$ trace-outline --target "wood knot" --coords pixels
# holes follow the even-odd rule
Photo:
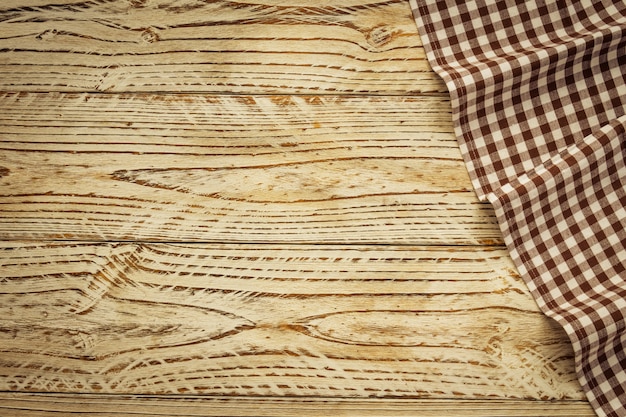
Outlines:
[[[484,352],[492,356],[494,356],[500,358],[502,357],[502,342],[501,338],[497,336],[493,336],[488,340],[486,345],[484,349]]]
[[[154,43],[160,40],[160,37],[155,29],[151,27],[144,29],[141,35],[141,38],[143,42],[148,43]]]
[[[373,47],[377,48],[383,46],[388,43],[392,41],[396,33],[392,29],[387,26],[377,26],[369,31],[366,35],[366,39],[368,43]]]
[[[0,178],[1,178],[5,176],[9,175],[10,171],[10,169],[5,167],[0,166]]]

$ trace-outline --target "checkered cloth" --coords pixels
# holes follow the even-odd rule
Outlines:
[[[558,321],[570,336],[576,355],[576,368],[581,385],[599,416],[626,416],[626,11],[626,1],[484,0],[410,0],[431,66],[445,81],[451,94],[456,135],[478,197],[493,204],[508,248],[517,267],[543,312]]]

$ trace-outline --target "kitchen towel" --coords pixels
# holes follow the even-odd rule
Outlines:
[[[626,21],[626,1],[416,0],[410,0],[414,15],[431,66],[445,81],[451,95],[455,133],[478,198],[493,205],[508,249],[515,264],[542,311],[562,325],[570,337],[575,353],[576,372],[587,397],[599,416],[626,417]]]

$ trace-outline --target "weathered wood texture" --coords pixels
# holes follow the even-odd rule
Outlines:
[[[339,1],[267,0],[258,1],[102,0],[4,0],[0,6],[0,89],[14,91],[171,91],[265,93],[339,92],[400,94],[430,91],[446,92],[445,86],[429,68],[406,0],[364,2],[360,0]]]
[[[490,206],[477,202],[451,128],[448,99],[442,96],[398,97],[290,96],[122,95],[13,93],[0,97],[0,176],[0,237],[15,239],[50,239],[269,242],[334,242],[444,244],[501,243],[501,236]]]
[[[21,417],[64,415],[135,416],[139,415],[206,416],[356,415],[361,416],[593,416],[574,375],[571,346],[562,330],[540,313],[505,252],[492,209],[475,198],[455,140],[445,86],[429,68],[407,1],[318,0],[252,0],[248,2],[189,0],[4,0],[0,5],[0,405],[0,414]]]
[[[4,272],[0,302],[0,391],[15,391],[238,395],[243,396],[285,396],[362,397],[583,399],[572,366],[572,352],[561,329],[542,316],[503,249],[374,246],[345,248],[324,246],[219,246],[172,244],[55,244],[3,243],[0,269]]]
[[[485,417],[596,417],[588,403],[580,401],[561,401],[555,402],[539,401],[491,400],[405,400],[381,401],[377,399],[353,399],[311,398],[302,399],[286,398],[254,398],[226,397],[216,398],[204,397],[80,395],[62,394],[16,394],[0,393],[0,412],[5,412],[14,417],[56,417],[60,415],[68,415],[79,417],[90,417],[94,415],[102,417],[141,416],[211,417],[219,416],[263,417],[293,416],[296,409],[298,416],[307,417],[348,416],[371,417],[431,417],[435,416],[458,417],[480,416]],[[84,410],[87,403],[89,412]]]

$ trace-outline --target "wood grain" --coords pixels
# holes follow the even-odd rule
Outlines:
[[[45,394],[16,394],[0,393],[0,412],[5,411],[16,417],[47,417],[70,414],[79,417],[93,416],[108,417],[162,416],[181,417],[202,416],[206,417],[221,416],[263,417],[290,416],[297,410],[297,416],[324,417],[330,415],[372,417],[398,417],[402,416],[425,417],[439,416],[454,417],[502,417],[596,417],[588,403],[581,401],[553,401],[479,400],[407,400],[308,398],[252,398],[230,397],[149,396]]]
[[[136,91],[274,93],[303,93],[340,92],[378,94],[400,94],[437,91],[446,92],[445,86],[428,67],[408,2],[404,0],[379,0],[366,3],[359,0],[318,1],[314,4],[302,0],[196,1],[162,0],[56,0],[10,1],[0,4],[0,89],[7,91],[94,91],[125,92]]]
[[[309,397],[509,399],[580,400],[584,399],[574,373],[571,348],[563,331],[540,313],[502,248],[476,248],[367,246],[335,247],[330,246],[240,245],[37,243],[2,243],[0,310],[0,390],[9,391],[162,394],[196,394],[238,396]]]
[[[397,97],[292,96],[114,95],[50,93],[5,93],[0,99],[0,132],[0,237],[7,239],[136,240],[239,242],[335,242],[437,244],[501,243],[501,236],[490,206],[476,200],[452,130],[448,99],[441,96]]]
[[[0,415],[20,417],[85,416],[401,416],[594,416],[575,377],[572,348],[562,330],[540,313],[506,253],[491,207],[476,201],[453,132],[446,86],[429,68],[407,0],[247,0],[3,0],[0,9]]]

